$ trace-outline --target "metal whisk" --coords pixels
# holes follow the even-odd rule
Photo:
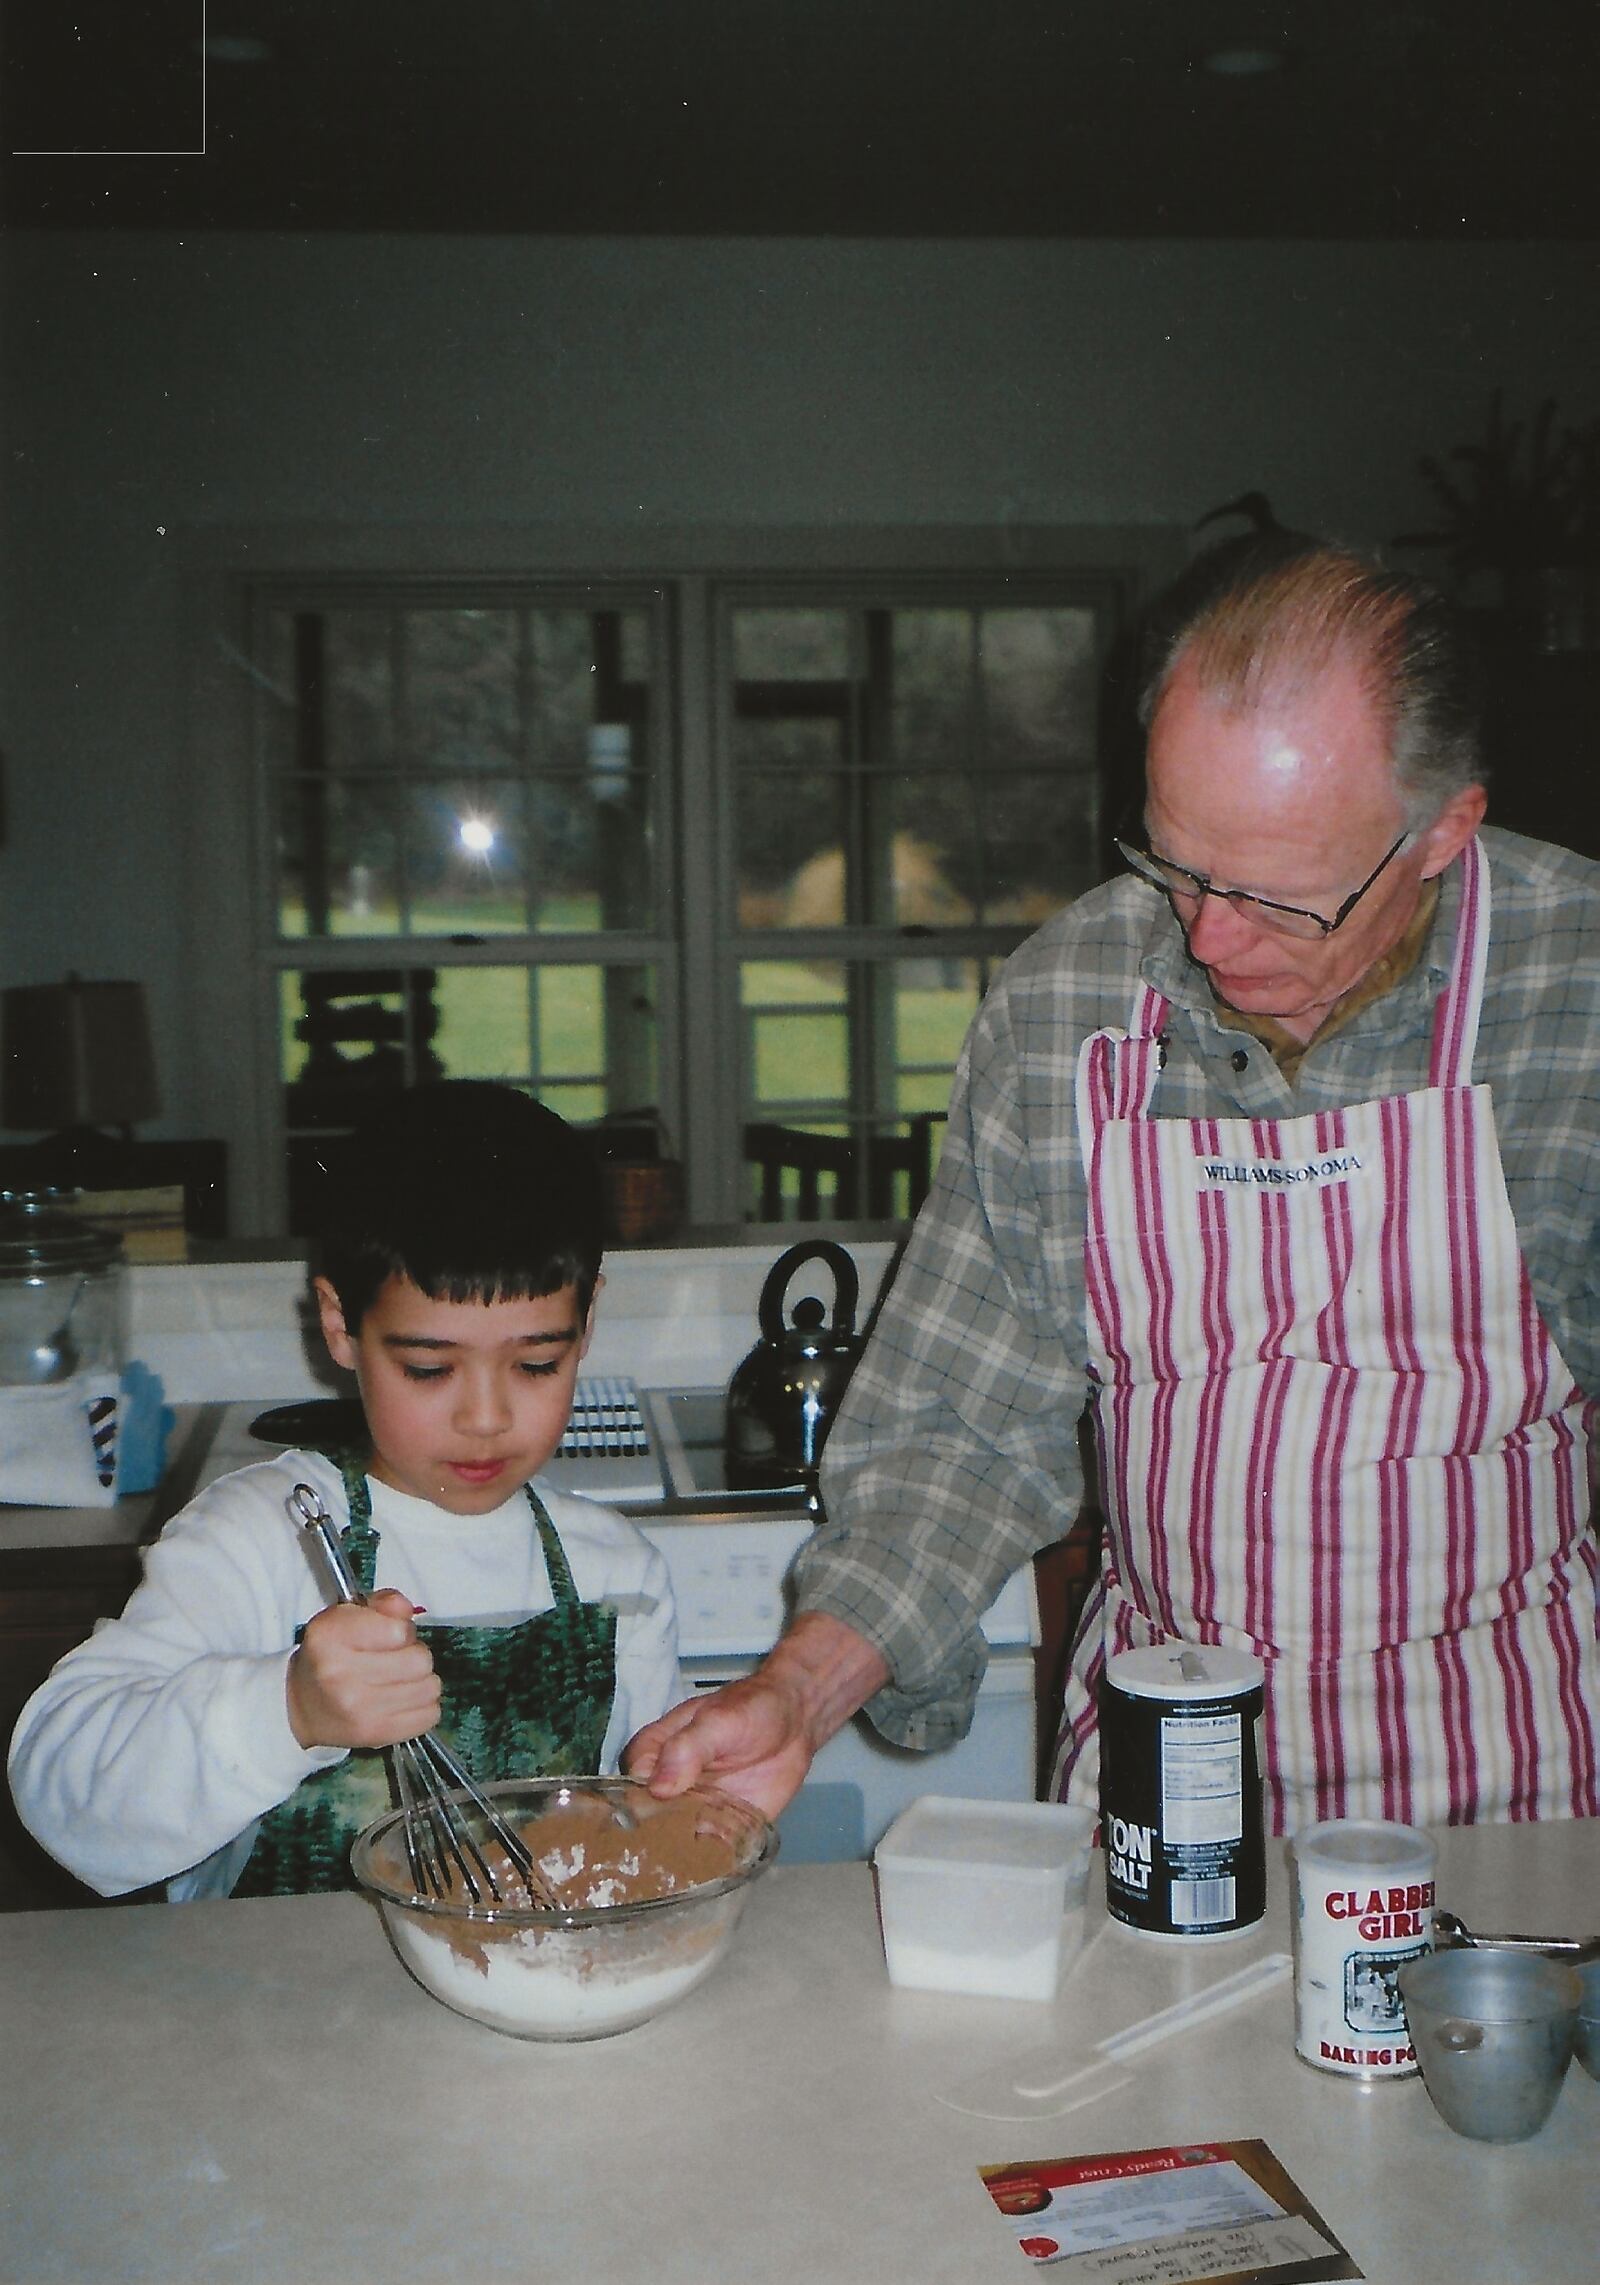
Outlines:
[[[457,1872],[473,1903],[519,1904],[527,1901],[559,1911],[562,1903],[540,1873],[523,1839],[499,1812],[471,1774],[432,1730],[384,1749],[394,1778],[411,1879],[418,1892],[441,1898],[450,1892]],[[334,1519],[312,1486],[301,1481],[285,1501],[289,1514],[314,1546],[341,1602],[366,1602],[351,1573]],[[515,1871],[525,1895],[506,1894],[507,1884],[486,1857],[461,1804],[465,1797]]]

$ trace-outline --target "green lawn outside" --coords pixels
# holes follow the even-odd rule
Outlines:
[[[540,1081],[569,1116],[594,1117],[603,1113],[602,1056],[603,968],[589,963],[531,971],[521,966],[476,966],[440,970],[435,995],[440,1021],[432,1046],[450,1076],[526,1081],[533,1070],[531,992],[537,994]],[[745,1017],[756,1026],[756,1102],[768,1106],[818,1099],[842,1102],[847,1090],[848,1048],[843,963],[763,960],[744,964]],[[978,995],[964,970],[960,984],[903,985],[896,995],[900,1113],[943,1108],[953,1068]],[[280,980],[281,1073],[291,1083],[306,1064],[307,1049],[293,1034],[301,1009],[298,973],[289,971]],[[593,903],[576,899],[545,908],[550,927],[574,931],[593,927]],[[361,931],[381,939],[365,957],[405,962],[406,939],[386,936],[382,916],[366,916]],[[448,917],[464,931],[483,933],[487,917],[478,909]],[[285,910],[283,934],[303,935],[303,914]],[[380,995],[380,1006],[399,1012],[401,994]]]

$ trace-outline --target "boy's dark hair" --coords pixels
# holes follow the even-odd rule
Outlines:
[[[581,1315],[586,1318],[603,1254],[603,1196],[597,1158],[586,1139],[546,1106],[510,1087],[488,1082],[444,1081],[387,1097],[364,1118],[333,1165],[317,1265],[337,1292],[347,1327],[353,1334],[374,1297],[392,1275],[405,1276],[432,1300],[477,1301],[531,1298],[575,1286]]]

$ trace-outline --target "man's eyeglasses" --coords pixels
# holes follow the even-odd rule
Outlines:
[[[1132,871],[1161,889],[1179,905],[1198,905],[1208,897],[1220,900],[1251,921],[1278,934],[1309,941],[1328,938],[1342,926],[1400,851],[1416,836],[1410,828],[1395,841],[1363,883],[1347,897],[1332,917],[1240,890],[1217,887],[1211,880],[1118,835],[1113,844]]]

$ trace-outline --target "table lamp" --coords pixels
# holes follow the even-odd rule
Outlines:
[[[130,1144],[133,1124],[158,1114],[160,1103],[144,988],[133,981],[89,981],[71,974],[63,983],[6,988],[0,995],[0,1126],[47,1133],[38,1154],[52,1181],[90,1185],[116,1181],[118,1157]]]

